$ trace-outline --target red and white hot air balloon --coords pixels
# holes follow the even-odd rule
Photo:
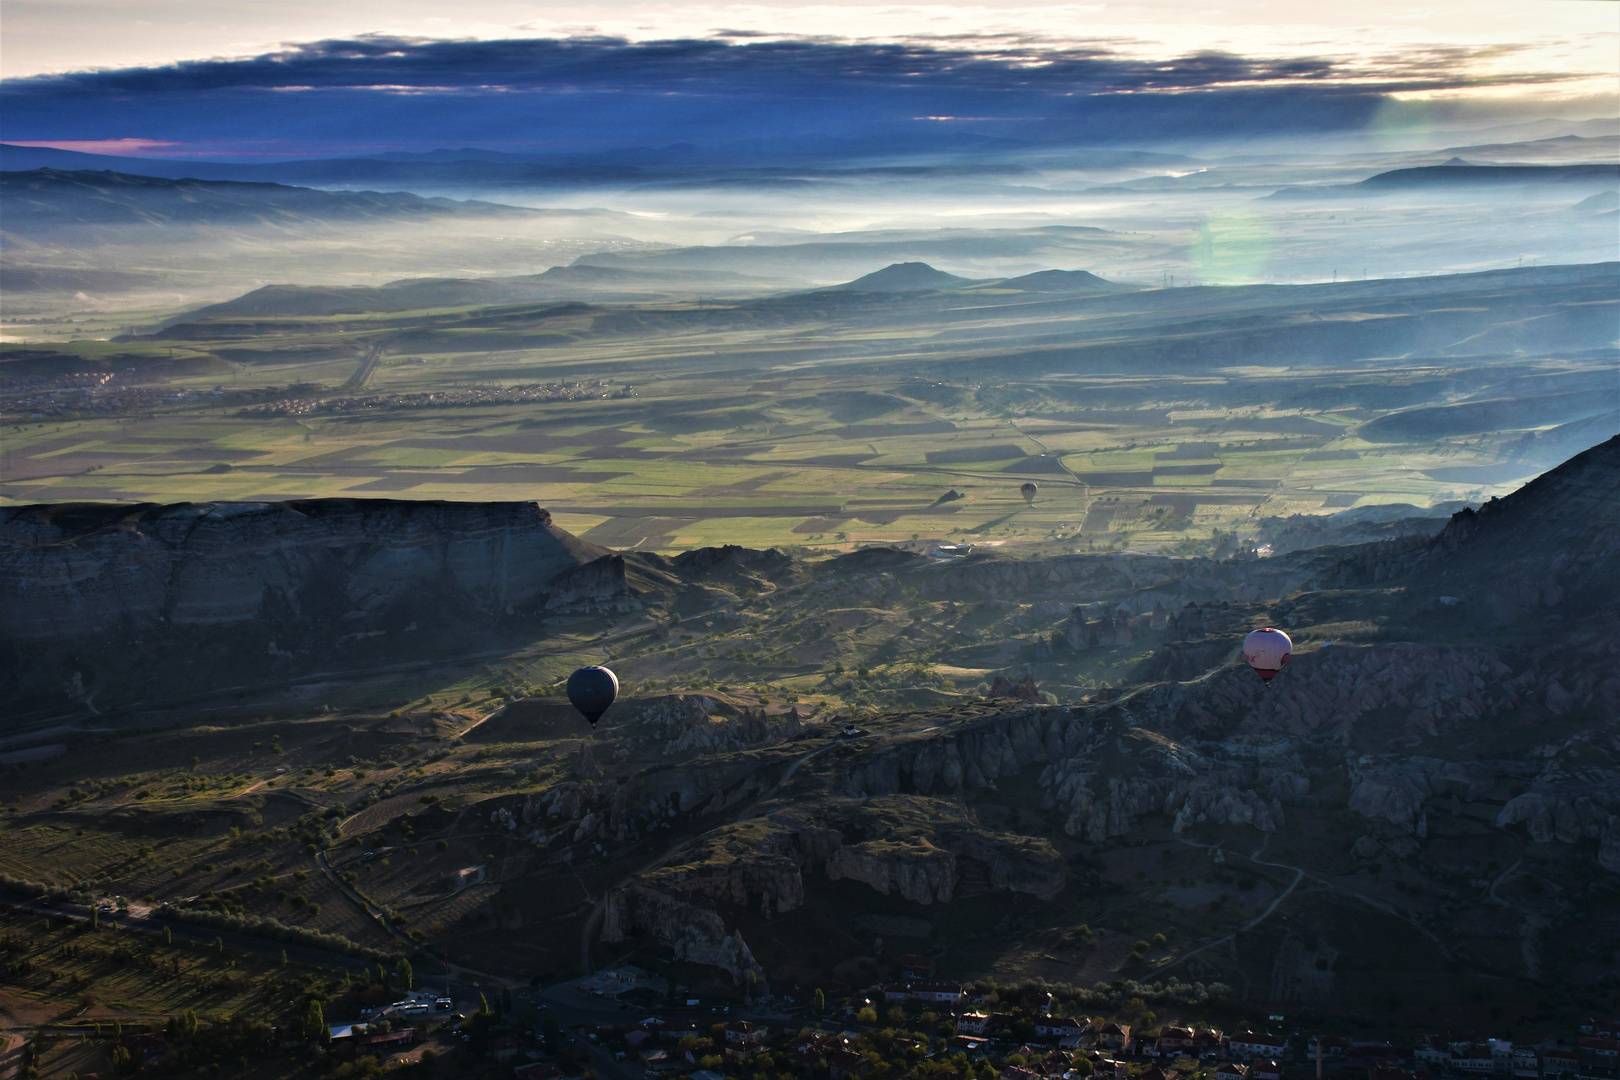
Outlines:
[[[1244,640],[1243,651],[1247,662],[1263,680],[1270,681],[1291,658],[1292,643],[1287,634],[1275,628],[1266,627],[1252,631]]]

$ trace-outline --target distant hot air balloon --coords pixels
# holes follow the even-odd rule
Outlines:
[[[1248,663],[1262,679],[1269,682],[1291,658],[1292,641],[1283,631],[1268,627],[1252,631],[1244,640],[1243,651]]]
[[[620,686],[614,673],[606,667],[592,665],[578,668],[568,678],[566,688],[569,700],[580,713],[588,720],[592,727],[615,701]]]
[[[1038,491],[1037,485],[1033,482],[1024,482],[1019,491],[1028,504],[1032,504]]]

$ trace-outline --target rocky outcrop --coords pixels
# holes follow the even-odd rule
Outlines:
[[[797,710],[771,717],[762,709],[736,708],[719,698],[697,694],[679,694],[656,699],[642,708],[635,718],[642,727],[653,729],[652,737],[663,741],[662,751],[665,757],[695,752],[709,754],[775,743],[792,737],[803,730]]]
[[[720,968],[728,972],[738,985],[745,983],[751,971],[762,988],[766,985],[765,973],[740,935],[729,931],[717,912],[649,887],[632,884],[611,891],[606,899],[602,927],[602,940],[612,943],[622,942],[633,933],[647,934],[670,946],[677,958]]]
[[[1619,434],[1548,471],[1507,496],[1455,514],[1439,535],[1428,541],[1395,541],[1366,550],[1352,550],[1315,578],[1317,587],[1342,587],[1398,580],[1431,602],[1444,594],[1453,598],[1457,618],[1503,624],[1550,611],[1583,614],[1614,609],[1620,594],[1620,438]]]
[[[759,550],[729,544],[724,546],[699,548],[681,553],[672,560],[672,568],[685,580],[703,580],[711,578],[732,579],[747,577],[771,578],[791,572],[794,566],[793,561],[787,554],[775,548]]]
[[[560,574],[547,582],[544,606],[548,610],[573,610],[585,607],[600,608],[608,604],[618,610],[630,610],[634,605],[629,596],[624,557],[617,554],[609,554]]]
[[[1045,839],[996,832],[980,827],[960,805],[945,800],[911,796],[892,796],[868,800],[836,799],[813,805],[785,807],[764,817],[730,824],[706,833],[681,853],[680,862],[641,875],[610,896],[603,939],[617,942],[633,931],[651,934],[684,958],[723,967],[741,981],[753,959],[741,937],[727,932],[712,903],[757,906],[767,915],[793,910],[804,903],[806,876],[821,871],[828,880],[856,880],[884,895],[897,894],[918,904],[950,903],[959,882],[958,859],[971,859],[985,866],[991,887],[1051,899],[1066,883],[1064,861]]]
[[[1102,604],[1094,604],[1089,611],[1084,605],[1073,608],[1061,632],[1061,641],[1075,652],[1132,643],[1136,632],[1133,628],[1133,619],[1128,609]]]
[[[894,893],[920,904],[947,903],[951,900],[957,879],[955,854],[920,840],[906,841],[873,841],[840,847],[826,863],[826,875],[830,880],[850,879],[861,881],[882,895]]]
[[[229,679],[224,685],[464,650],[502,629],[536,624],[549,606],[626,598],[623,562],[557,528],[546,511],[532,503],[452,503],[421,501],[326,499],[269,503],[23,506],[0,511],[0,677],[18,698],[64,702],[72,694],[110,704],[139,693],[206,689],[210,681]]]
[[[997,674],[992,682],[988,695],[991,698],[1009,698],[1033,703],[1040,701],[1040,692],[1032,677],[1026,674],[1020,681],[1015,682],[1003,674]]]
[[[836,801],[817,816],[818,822],[847,840],[827,860],[826,871],[829,878],[850,878],[863,881],[881,893],[896,892],[919,903],[949,902],[959,879],[958,859],[972,859],[986,868],[992,888],[1025,893],[1049,900],[1063,889],[1067,877],[1063,861],[1046,839],[985,829],[957,802],[911,795],[889,795],[861,801]]]

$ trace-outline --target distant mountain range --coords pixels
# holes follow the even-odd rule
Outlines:
[[[282,284],[265,286],[236,298],[184,313],[168,321],[165,326],[206,320],[263,317],[308,317],[585,299],[596,301],[629,301],[702,291],[715,294],[753,293],[786,288],[789,283],[717,271],[661,269],[641,270],[583,265],[554,267],[538,275],[479,279],[430,278],[406,279],[375,287],[329,287]],[[895,264],[858,279],[826,289],[794,295],[920,293],[982,287],[1013,291],[1072,295],[1128,289],[1084,271],[1051,270],[1007,279],[970,279],[942,272],[922,262]]]
[[[1560,165],[1515,164],[1511,165],[1477,165],[1459,158],[1437,165],[1398,169],[1379,173],[1353,184],[1284,187],[1267,197],[1283,199],[1353,197],[1399,192],[1530,188],[1547,187],[1588,189],[1620,186],[1620,163],[1591,163]]]
[[[1118,289],[1123,287],[1085,271],[1048,270],[1007,279],[971,279],[946,273],[922,262],[895,263],[857,279],[822,291],[828,292],[885,293],[926,292],[992,285],[997,287],[1027,292],[1077,293]]]
[[[32,234],[73,226],[177,226],[207,224],[277,224],[281,223],[394,221],[461,216],[521,218],[553,213],[486,202],[430,198],[402,192],[335,192],[270,183],[176,179],[111,172],[64,171],[49,169],[0,173],[0,205],[7,233]]]
[[[706,150],[687,143],[611,150],[593,154],[510,154],[473,148],[440,149],[422,153],[385,153],[370,157],[290,160],[266,163],[244,163],[88,154],[60,149],[0,143],[0,170],[14,171],[53,168],[67,171],[102,170],[171,178],[272,182],[329,187],[376,186],[446,190],[516,187],[578,187],[600,185],[683,183],[772,184],[821,177],[891,174],[895,168],[881,149],[871,148],[853,158],[847,153],[816,154],[816,147],[797,140],[792,148],[770,148],[755,144]],[[1193,160],[1183,155],[1131,149],[1098,149],[1087,152],[1088,165],[1107,168],[1178,168]],[[966,174],[1018,171],[1018,163],[1001,159],[960,164],[905,165],[905,173]],[[1010,149],[996,140],[969,139],[970,146],[989,151]],[[859,163],[865,157],[883,157],[883,163],[868,165]]]
[[[303,317],[492,305],[586,298],[599,301],[632,301],[665,298],[673,293],[755,294],[789,284],[722,272],[668,270],[646,271],[590,266],[558,266],[536,275],[474,279],[442,278],[403,279],[375,287],[331,287],[279,284],[266,286],[227,301],[192,310],[167,321],[165,325],[209,319],[252,317]]]

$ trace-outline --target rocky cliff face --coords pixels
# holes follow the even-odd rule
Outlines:
[[[753,971],[761,988],[766,987],[765,974],[741,936],[729,931],[720,915],[712,910],[651,888],[633,884],[612,891],[608,896],[603,918],[602,939],[611,943],[621,942],[632,933],[646,933],[669,945],[678,958],[717,967],[728,972],[740,986]]]
[[[554,526],[547,511],[531,503],[459,503],[331,499],[279,503],[27,506],[0,510],[0,673],[17,699],[68,707],[73,696],[108,704],[181,686],[200,690],[217,675],[232,685],[432,653],[464,635],[537,621],[549,607],[622,601],[627,594],[623,563]]]
[[[717,828],[699,837],[670,865],[641,875],[611,897],[602,937],[615,942],[631,931],[650,934],[690,959],[712,954],[727,961],[703,960],[724,967],[741,982],[752,957],[739,936],[725,932],[723,918],[710,906],[715,902],[758,907],[767,915],[791,910],[804,904],[806,876],[822,872],[828,880],[856,880],[884,895],[896,894],[920,904],[949,903],[960,881],[958,859],[972,859],[984,865],[991,887],[1052,899],[1067,882],[1064,861],[1046,840],[983,829],[959,804],[942,799],[897,795],[864,800],[835,798],[814,806],[791,804],[758,817]]]
[[[1353,552],[1322,573],[1314,583],[1323,588],[1398,580],[1408,584],[1411,594],[1431,601],[1444,593],[1459,620],[1502,624],[1554,610],[1577,616],[1615,608],[1620,602],[1620,438],[1620,434],[1558,466],[1507,496],[1455,514],[1442,532],[1430,541],[1396,541]]]

